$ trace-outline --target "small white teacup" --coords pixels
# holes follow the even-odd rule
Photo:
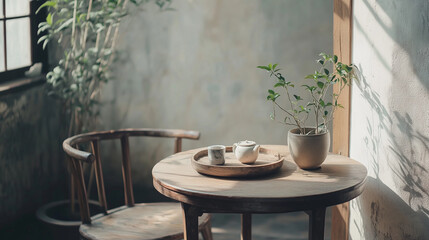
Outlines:
[[[225,157],[226,147],[223,145],[213,145],[208,147],[208,156],[210,164],[215,165],[223,165],[225,162]]]

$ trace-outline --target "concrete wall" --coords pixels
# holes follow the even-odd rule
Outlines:
[[[54,199],[60,199],[65,197],[67,180],[65,173],[65,162],[61,148],[61,143],[64,137],[61,133],[60,110],[58,103],[47,96],[42,85],[30,89],[0,97],[0,224],[0,230],[6,229],[17,220],[26,216],[34,216],[36,209],[41,205]]]
[[[251,139],[260,143],[273,144],[286,144],[287,128],[270,120],[269,115],[273,106],[266,100],[267,89],[272,87],[274,80],[268,78],[266,73],[256,68],[256,66],[270,63],[279,63],[286,77],[291,80],[302,81],[304,76],[313,72],[317,65],[315,61],[321,51],[332,52],[332,0],[317,1],[273,0],[267,1],[255,0],[207,1],[173,1],[174,11],[159,12],[155,7],[147,5],[144,10],[136,13],[123,24],[119,45],[122,52],[118,66],[114,71],[115,79],[103,91],[102,129],[113,129],[130,127],[179,128],[200,130],[202,135],[200,141],[184,142],[184,149],[188,149],[215,144],[229,145],[240,140]],[[151,187],[151,168],[155,162],[172,153],[173,149],[173,141],[156,141],[151,139],[143,141],[135,141],[135,148],[131,150],[134,157],[134,183],[141,186],[145,184]],[[121,178],[118,162],[105,163],[111,177]],[[111,144],[107,146],[110,150],[106,156],[120,156],[118,145]]]
[[[367,187],[363,195],[351,203],[351,216],[350,229],[351,239],[429,239],[429,105],[429,2],[425,0],[406,1],[396,0],[364,0],[354,1],[353,24],[353,61],[360,69],[362,73],[361,79],[353,87],[352,96],[351,157],[363,162],[370,169]]]

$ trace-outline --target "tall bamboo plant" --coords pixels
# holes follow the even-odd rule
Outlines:
[[[169,9],[172,0],[47,0],[37,11],[48,7],[48,14],[45,21],[39,24],[38,33],[40,37],[38,41],[45,49],[50,42],[57,42],[56,52],[63,53],[58,62],[46,76],[49,90],[49,94],[59,99],[63,102],[64,109],[70,117],[68,132],[69,136],[94,129],[98,115],[99,97],[102,85],[110,80],[112,65],[114,61],[121,20],[127,15],[128,10],[148,2],[152,1],[162,9]],[[74,203],[75,195],[73,184],[73,178],[71,175],[71,214],[75,213]],[[94,172],[92,168],[88,185],[88,192],[90,192]]]
[[[48,14],[45,22],[40,23],[38,33],[40,37],[38,42],[45,48],[51,42],[56,41],[58,46],[57,52],[64,53],[58,63],[47,75],[47,81],[49,88],[49,94],[61,99],[70,117],[70,125],[68,131],[68,136],[93,129],[99,112],[97,107],[99,104],[98,99],[102,85],[110,80],[111,68],[114,62],[120,24],[129,9],[151,1],[150,0],[50,0],[44,3],[39,9],[48,8]],[[162,9],[167,9],[172,0],[152,0]],[[133,5],[128,6],[129,2]]]

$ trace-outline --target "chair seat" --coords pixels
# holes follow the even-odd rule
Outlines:
[[[91,224],[82,224],[80,227],[80,234],[85,239],[137,239],[141,240],[156,239],[183,239],[183,217],[180,203],[145,203],[143,204],[137,204],[133,207],[123,206],[109,211],[109,215],[100,214],[93,217]],[[199,219],[199,229],[210,220],[210,215],[204,213]]]

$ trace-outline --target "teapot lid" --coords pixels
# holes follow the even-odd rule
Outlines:
[[[247,140],[243,141],[238,142],[238,145],[241,146],[247,146],[247,147],[256,145],[256,142]]]

